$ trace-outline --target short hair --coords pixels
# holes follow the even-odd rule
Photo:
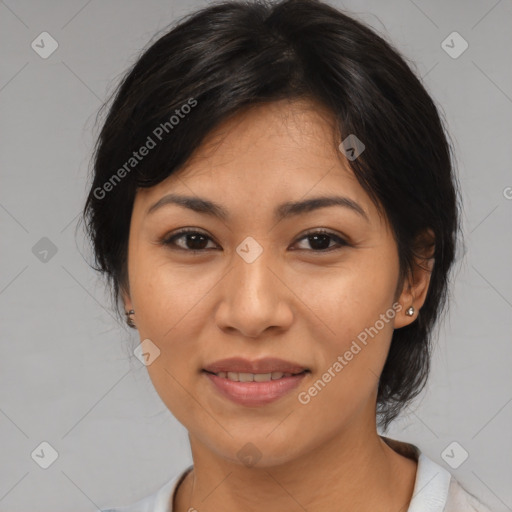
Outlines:
[[[213,128],[245,108],[285,99],[310,100],[327,108],[332,114],[342,141],[353,133],[366,147],[356,159],[348,159],[348,165],[380,213],[384,212],[391,225],[399,254],[400,278],[399,289],[425,242],[419,235],[429,228],[435,234],[434,264],[425,301],[416,321],[393,332],[390,348],[378,385],[377,408],[378,425],[385,429],[424,388],[429,374],[433,328],[445,307],[450,269],[454,260],[459,226],[459,196],[452,148],[436,105],[404,57],[385,39],[360,21],[319,0],[284,0],[280,1],[222,1],[186,15],[143,50],[100,111],[110,105],[94,148],[92,183],[82,213],[95,258],[93,268],[107,277],[118,317],[122,318],[119,290],[128,290],[127,257],[130,221],[137,187],[153,187],[181,168]],[[155,144],[143,158],[135,159],[132,152],[149,143],[149,137]]]

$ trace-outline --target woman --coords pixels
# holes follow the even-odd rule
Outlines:
[[[378,435],[377,426],[385,429],[423,388],[428,377],[433,327],[443,311],[459,230],[459,200],[447,137],[434,102],[399,53],[367,27],[326,4],[311,0],[287,0],[279,2],[224,2],[191,14],[147,49],[124,78],[109,109],[96,147],[93,181],[84,211],[99,270],[109,278],[116,305],[123,305],[129,326],[137,329],[141,342],[139,354],[161,399],[188,431],[194,464],[135,505],[110,510],[170,512],[262,510],[440,511],[489,511],[444,469],[425,456],[416,446]]]

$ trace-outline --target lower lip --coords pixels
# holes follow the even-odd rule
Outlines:
[[[241,405],[252,406],[264,405],[272,402],[282,397],[297,387],[307,372],[274,380],[262,382],[237,382],[203,371],[221,394],[236,403]]]

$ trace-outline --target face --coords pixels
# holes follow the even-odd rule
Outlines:
[[[130,228],[128,261],[129,293],[124,294],[126,308],[135,310],[134,320],[142,340],[149,339],[161,352],[146,368],[158,393],[173,415],[188,429],[191,438],[214,455],[240,463],[240,449],[256,452],[262,466],[292,461],[341,435],[365,436],[375,425],[375,408],[378,379],[386,359],[393,330],[415,320],[404,312],[414,302],[408,287],[398,289],[399,271],[397,247],[389,226],[358,183],[333,138],[333,122],[326,111],[314,104],[282,101],[241,112],[212,132],[185,167],[155,187],[137,191]],[[297,366],[307,372],[265,382],[234,383],[225,376],[213,377],[204,370],[217,361],[238,356],[251,362],[275,357]],[[210,208],[194,208],[163,199],[170,194],[213,202],[224,214]],[[285,208],[291,204],[322,197],[339,197],[339,203]],[[251,373],[267,373],[270,368],[261,366]],[[185,228],[193,233],[179,233]]]

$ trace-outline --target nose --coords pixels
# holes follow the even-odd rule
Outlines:
[[[255,338],[261,337],[264,332],[271,329],[278,331],[287,330],[293,321],[293,310],[290,302],[293,294],[287,286],[278,265],[271,259],[271,251],[265,251],[254,261],[249,263],[240,258],[233,263],[233,268],[225,277],[219,289],[221,294],[221,303],[217,309],[215,317],[216,322],[220,329],[227,331],[236,332],[246,337]]]

